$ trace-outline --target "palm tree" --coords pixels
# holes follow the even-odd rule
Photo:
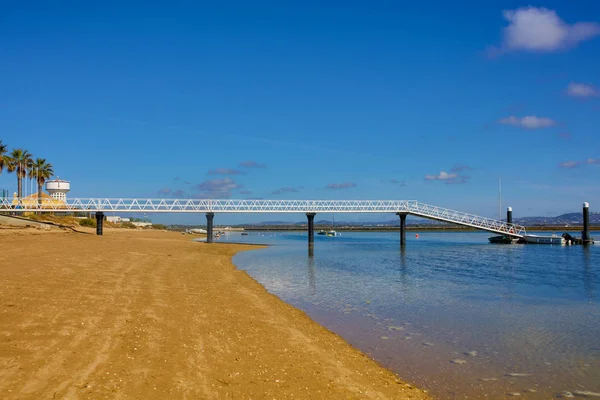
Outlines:
[[[1,174],[5,166],[6,160],[5,154],[7,153],[7,146],[3,144],[1,140],[0,141],[0,174]]]
[[[19,149],[14,149],[7,158],[7,168],[9,172],[16,172],[17,176],[18,184],[18,190],[17,192],[19,200],[22,198],[22,179],[26,177],[28,169],[29,171],[33,162],[31,154],[27,150]]]
[[[38,158],[31,164],[31,168],[29,174],[30,179],[32,178],[36,179],[38,187],[38,204],[41,209],[42,201],[42,190],[44,183],[54,175],[53,167],[52,164],[46,162],[46,159]]]

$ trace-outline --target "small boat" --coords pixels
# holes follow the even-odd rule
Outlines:
[[[502,244],[511,244],[516,243],[518,242],[518,238],[514,238],[509,236],[499,235],[501,236],[496,236],[490,237],[487,239],[491,242],[489,243]]]
[[[242,232],[241,235],[244,236],[248,236],[248,233],[246,232]]]
[[[324,230],[321,230],[316,233],[319,235],[325,235],[328,233]]]
[[[526,243],[531,244],[566,244],[566,240],[562,237],[555,234],[551,236],[528,235],[523,237]]]
[[[330,237],[334,237],[337,236],[337,232],[335,230],[335,216],[332,212],[332,225],[331,230],[330,230],[326,232],[326,236]]]

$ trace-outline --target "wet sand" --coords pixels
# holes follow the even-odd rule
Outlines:
[[[284,303],[231,263],[231,257],[238,251],[257,249],[253,246],[197,243],[188,235],[169,232],[120,230],[106,229],[103,237],[58,230],[0,228],[0,399],[99,399],[205,399],[284,398],[343,399],[356,398],[399,399],[427,399],[426,393],[405,383],[337,336],[311,320],[302,312]]]

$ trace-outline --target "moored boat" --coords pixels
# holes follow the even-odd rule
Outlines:
[[[551,236],[529,235],[523,237],[524,241],[529,244],[566,244],[566,240],[562,237],[554,234]]]
[[[491,242],[489,243],[502,244],[511,244],[516,243],[518,242],[518,238],[516,238],[508,236],[500,235],[501,236],[496,236],[490,237],[487,239]]]

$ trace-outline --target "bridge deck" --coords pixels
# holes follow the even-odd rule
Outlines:
[[[207,212],[222,213],[293,213],[324,212],[347,213],[405,213],[426,218],[470,227],[508,236],[519,237],[526,235],[526,230],[523,226],[430,205],[413,200],[262,200],[204,199],[119,199],[97,198],[80,199],[76,198],[61,202],[44,198],[41,205],[34,199],[21,201],[4,199],[0,203],[0,211],[4,210],[14,212],[107,212],[140,213],[203,213]]]

